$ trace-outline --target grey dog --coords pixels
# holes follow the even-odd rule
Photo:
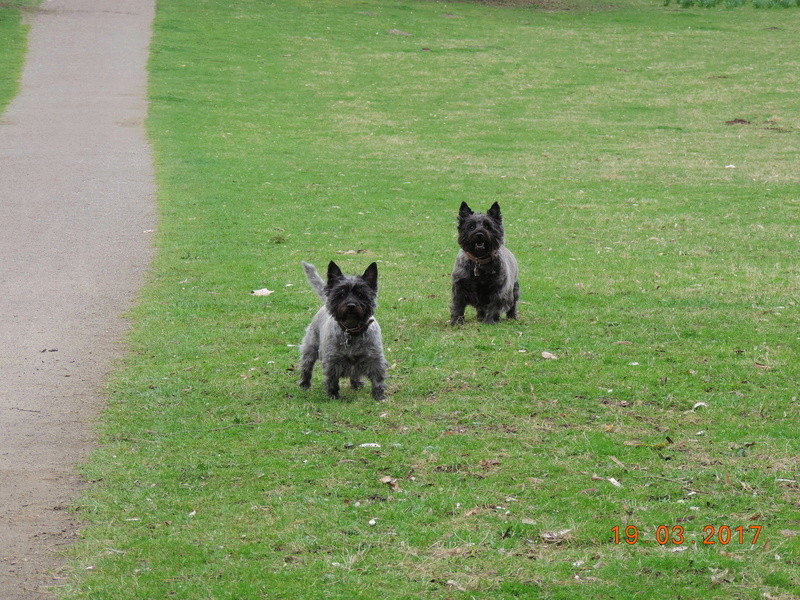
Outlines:
[[[486,214],[473,212],[466,203],[462,201],[458,217],[458,242],[460,246],[452,275],[451,325],[463,324],[466,305],[470,305],[476,308],[478,320],[488,324],[497,323],[504,311],[508,319],[516,319],[519,296],[518,265],[515,256],[504,246],[504,231],[499,204],[495,201]]]
[[[349,377],[353,389],[360,389],[363,385],[360,377],[365,376],[370,379],[372,386],[372,397],[377,400],[385,399],[385,379],[387,363],[383,353],[381,330],[374,316],[377,303],[378,275],[376,263],[370,264],[362,276],[346,276],[332,260],[328,267],[326,284],[314,266],[306,262],[302,263],[309,283],[325,303],[316,314],[307,329],[301,345],[301,372],[300,387],[306,389],[310,388],[313,369],[318,358],[323,364],[326,393],[332,398],[339,398],[339,378]]]

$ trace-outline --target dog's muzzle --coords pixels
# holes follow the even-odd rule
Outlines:
[[[364,322],[366,316],[357,304],[347,304],[336,316],[336,320],[345,331],[356,331],[365,329],[369,325]]]
[[[472,253],[477,256],[481,256],[487,254],[489,249],[489,237],[485,233],[478,231],[471,236],[470,242],[472,249]]]

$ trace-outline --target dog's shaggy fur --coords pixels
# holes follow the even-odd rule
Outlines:
[[[378,274],[376,263],[371,263],[362,276],[346,276],[334,262],[329,263],[326,284],[312,264],[302,262],[309,283],[325,303],[316,314],[307,329],[301,345],[301,378],[299,384],[304,390],[310,388],[313,369],[317,360],[322,361],[327,395],[333,398],[339,398],[339,378],[348,377],[354,390],[362,387],[361,377],[366,376],[371,381],[373,399],[380,400],[385,398],[385,377],[387,365],[383,352],[381,329],[374,317],[377,302]]]
[[[499,205],[495,201],[486,214],[473,212],[466,203],[462,202],[458,217],[458,242],[461,248],[458,253],[452,275],[451,325],[464,323],[465,307],[469,305],[476,307],[478,320],[488,324],[498,323],[504,311],[509,319],[517,318],[517,305],[519,298],[518,265],[515,256],[504,246],[504,229]]]

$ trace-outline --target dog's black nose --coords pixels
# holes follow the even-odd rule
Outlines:
[[[477,242],[481,242],[484,241],[485,235],[483,232],[477,232],[475,235],[475,239]]]

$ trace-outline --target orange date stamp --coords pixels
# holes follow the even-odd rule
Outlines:
[[[702,528],[702,540],[687,539],[687,534],[683,526],[679,525],[670,526],[660,525],[655,528],[654,535],[654,541],[661,546],[668,545],[680,546],[686,544],[696,544],[708,546],[717,544],[726,545],[732,544],[747,545],[756,545],[763,526],[755,525],[734,527],[726,525],[719,526],[707,525]],[[630,545],[651,543],[651,540],[640,534],[640,529],[636,526],[630,525],[623,528],[616,526],[611,528],[614,544],[624,543]]]

